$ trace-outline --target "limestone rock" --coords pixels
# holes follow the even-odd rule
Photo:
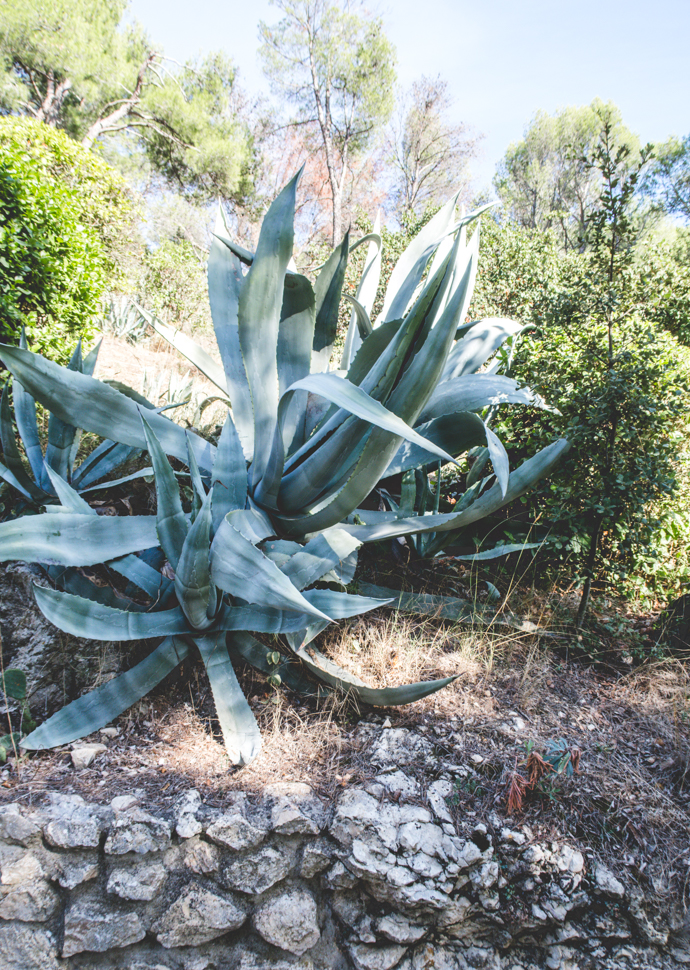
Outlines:
[[[5,970],[58,970],[61,965],[56,956],[56,942],[51,932],[41,928],[35,928],[16,923],[0,924],[0,966]]]
[[[142,940],[145,936],[145,930],[138,915],[134,912],[124,912],[112,909],[103,904],[94,896],[82,897],[70,905],[65,913],[63,957],[67,957],[86,951],[104,952],[112,948],[124,947]]]
[[[371,760],[373,764],[382,765],[394,765],[400,767],[414,763],[423,762],[433,755],[433,747],[425,738],[414,732],[400,728],[383,730],[371,754]]]
[[[141,854],[159,851],[170,845],[171,829],[170,824],[165,820],[155,817],[140,809],[133,809],[126,814],[116,817],[114,821],[105,844],[105,854],[118,855],[134,852]]]
[[[223,815],[210,826],[207,831],[207,836],[218,844],[238,851],[256,846],[264,840],[267,834],[267,829],[256,826],[247,820],[238,809],[237,810]]]
[[[355,886],[357,882],[357,878],[345,867],[341,861],[337,861],[323,877],[323,883],[326,888],[331,889],[350,889]]]
[[[453,791],[453,785],[449,780],[441,779],[434,782],[428,786],[427,793],[427,798],[436,817],[445,822],[452,823],[452,818],[448,809],[446,799],[452,795]]]
[[[315,970],[313,961],[308,954],[296,959],[292,957],[284,958],[269,956],[263,952],[259,952],[242,944],[232,949],[232,963],[228,963],[227,966],[232,966],[234,970]]]
[[[201,806],[201,798],[197,789],[192,789],[180,796],[175,805],[175,814],[176,822],[175,829],[178,836],[183,839],[191,838],[203,831],[203,825],[196,816]]]
[[[70,853],[60,858],[57,876],[60,886],[70,890],[83,883],[97,877],[99,872],[98,859],[95,853]]]
[[[220,854],[217,847],[206,842],[197,839],[193,839],[186,843],[184,851],[184,865],[192,871],[200,875],[206,875],[218,871]]]
[[[306,843],[303,849],[299,872],[303,879],[311,879],[330,865],[333,853],[332,845],[326,839],[318,839]]]
[[[297,956],[301,956],[315,945],[320,938],[316,903],[311,893],[300,889],[293,889],[275,896],[258,907],[253,916],[253,925],[256,931],[268,942]]]
[[[377,931],[393,942],[399,944],[410,944],[418,941],[426,932],[426,927],[413,924],[402,915],[397,913],[393,913],[382,917],[376,920],[375,927]]]
[[[205,943],[241,926],[246,918],[246,914],[230,899],[193,884],[187,887],[152,928],[161,944],[167,948],[183,946],[196,946]]]
[[[0,882],[0,918],[7,920],[15,919],[26,922],[44,922],[52,916],[59,903],[59,896],[45,878],[46,874],[38,859],[30,852],[11,862],[2,864]]]
[[[599,863],[595,867],[594,875],[596,888],[603,894],[617,898],[623,898],[625,894],[625,889],[621,882],[615,877],[608,868]]]
[[[222,874],[223,884],[230,888],[254,895],[263,893],[286,877],[292,869],[295,862],[295,850],[286,844],[281,846],[265,845],[256,850],[231,859]]]
[[[167,875],[164,866],[159,863],[152,863],[114,869],[110,873],[107,884],[107,891],[128,900],[149,901],[157,896],[165,882]]]
[[[395,944],[379,946],[364,944],[354,944],[349,946],[350,955],[357,970],[389,970],[399,962],[406,952],[406,948]]]
[[[264,793],[270,799],[271,829],[282,835],[303,834],[317,835],[326,823],[326,812],[322,804],[308,785],[301,783],[280,783],[267,786]]]
[[[75,769],[83,769],[89,767],[94,761],[98,755],[107,751],[107,745],[100,743],[93,743],[91,744],[81,745],[72,749],[71,754],[71,758]]]
[[[119,796],[115,796],[111,801],[111,806],[115,811],[122,812],[139,804],[140,799],[135,795],[121,795]]]
[[[40,828],[31,819],[24,816],[18,804],[14,803],[0,807],[0,840],[11,843],[27,846],[33,841],[37,840],[40,835]]]

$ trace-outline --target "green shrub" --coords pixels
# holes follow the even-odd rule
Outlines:
[[[0,124],[0,341],[16,344],[21,327],[25,326],[33,347],[48,356],[66,360],[75,336],[90,337],[105,285],[117,283],[124,271],[124,262],[134,234],[134,206],[121,178],[106,164],[55,129],[27,119],[4,118]]]

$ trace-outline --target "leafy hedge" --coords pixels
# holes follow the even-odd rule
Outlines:
[[[61,132],[42,123],[26,119],[0,118],[0,341],[14,344],[23,325],[35,350],[62,361],[77,336],[89,338],[105,285],[112,287],[123,276],[126,257],[136,235],[136,208],[122,178],[96,156],[86,151]]]

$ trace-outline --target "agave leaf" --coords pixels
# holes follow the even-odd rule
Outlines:
[[[209,492],[185,539],[176,569],[174,582],[178,601],[192,628],[199,630],[207,629],[212,624],[217,602],[216,592],[210,578],[209,555],[211,528],[211,509],[212,493]]]
[[[97,363],[100,350],[104,339],[102,337],[87,354],[83,357],[81,371],[89,376],[93,376]]]
[[[370,317],[372,311],[380,279],[381,265],[382,240],[380,234],[380,212],[377,212],[373,233],[363,237],[350,247],[350,253],[365,242],[369,242],[365,263],[355,297]],[[342,357],[341,365],[344,370],[349,369],[362,343],[360,332],[353,313],[349,325]]]
[[[437,680],[387,688],[373,688],[365,686],[360,680],[338,666],[312,647],[307,649],[302,647],[295,651],[308,669],[318,678],[330,686],[351,694],[361,701],[374,706],[390,706],[407,704],[428,696],[453,682],[456,678],[450,677]]]
[[[309,541],[303,549],[292,556],[286,564],[280,567],[283,574],[287,576],[297,589],[301,590],[319,580],[328,572],[346,559],[359,548],[360,543],[343,530],[335,528],[327,531]]]
[[[510,472],[508,455],[502,443],[496,434],[487,426],[486,429],[486,435],[487,447],[491,458],[494,471],[503,497],[505,497],[508,487]]]
[[[147,658],[131,669],[64,707],[21,741],[21,747],[31,750],[40,750],[66,744],[90,734],[106,725],[143,697],[160,682],[187,656],[188,648],[180,638],[167,637]]]
[[[80,493],[86,493],[94,491],[117,486],[142,477],[153,477],[154,471],[152,467],[145,467],[123,477],[106,481],[80,489]]]
[[[319,610],[312,607],[306,599],[280,571],[276,565],[265,556],[226,519],[221,524],[214,538],[211,548],[211,576],[216,585],[225,591],[248,602],[264,606],[281,608],[314,615],[322,619],[330,619]]]
[[[390,597],[391,608],[407,612],[411,612],[431,615],[438,619],[473,622],[480,616],[490,613],[490,621],[496,618],[495,610],[488,611],[479,609],[471,602],[454,597],[438,595],[402,592],[367,583],[360,583],[359,587],[363,592],[373,596]]]
[[[295,192],[300,172],[285,187],[271,205],[263,221],[254,260],[243,282],[239,297],[238,316],[239,340],[254,408],[254,455],[251,467],[252,481],[255,486],[263,477],[270,455],[278,407],[278,373],[275,349],[277,344],[285,274],[292,254],[294,231]]]
[[[164,600],[169,590],[173,584],[172,580],[166,578],[159,572],[136,555],[131,555],[108,561],[107,566],[124,576],[158,602]]]
[[[264,542],[261,547],[262,552],[277,565],[281,567],[296,553],[300,551],[305,547],[301,544],[293,541],[277,539]]]
[[[188,530],[188,522],[183,512],[177,480],[159,441],[142,411],[141,418],[148,448],[155,474],[157,501],[157,513],[156,517],[158,538],[161,546],[172,566],[176,570]]]
[[[270,519],[263,510],[256,507],[252,507],[248,509],[234,510],[226,515],[226,520],[243,536],[250,541],[253,545],[257,545],[270,536],[275,535],[275,529]]]
[[[525,543],[519,543],[503,544],[492,549],[486,550],[469,555],[455,555],[451,558],[463,561],[486,561],[502,557],[517,552],[521,552],[526,550],[540,548],[543,546],[543,542],[527,542]]]
[[[15,347],[2,347],[1,354],[5,365],[33,397],[65,422],[77,421],[83,429],[142,450],[147,447],[138,406],[113,388],[87,375],[71,371],[39,356]],[[165,452],[185,462],[187,458],[187,441],[184,430],[164,416],[148,412],[148,422],[158,437]],[[193,433],[191,438],[198,463],[201,468],[210,472],[214,447]]]
[[[219,441],[214,463],[212,480],[213,502],[213,531],[217,530],[221,522],[230,511],[237,509],[245,509],[248,486],[246,464],[239,435],[232,418],[228,412]]]
[[[340,245],[335,248],[315,281],[315,323],[311,367],[312,373],[319,373],[328,369],[337,331],[338,315],[347,264],[349,248],[349,233],[346,233]]]
[[[231,659],[235,660],[239,659],[248,663],[263,673],[268,676],[278,676],[282,684],[304,696],[319,693],[318,689],[304,676],[301,664],[293,659],[283,658],[276,664],[271,662],[272,655],[275,651],[260,642],[246,632],[238,631],[227,636],[226,643]]]
[[[521,325],[504,318],[487,318],[474,323],[466,336],[456,342],[450,352],[441,378],[441,382],[475,372],[496,352],[506,339],[519,333],[524,329]]]
[[[72,512],[77,513],[91,515],[97,515],[96,511],[90,507],[88,503],[56,472],[50,466],[46,466],[46,470],[53,488],[62,506]]]
[[[232,240],[229,235],[224,235],[214,232],[213,235],[234,255],[243,263],[250,267],[254,260],[254,253]],[[228,231],[228,229],[224,214],[221,208],[221,212],[226,231]]]
[[[0,477],[8,484],[22,494],[24,498],[30,502],[34,501],[33,497],[30,492],[24,489],[17,479],[7,467],[0,463]]]
[[[45,570],[57,587],[63,591],[96,602],[105,606],[120,610],[126,609],[135,612],[145,612],[150,609],[150,605],[133,601],[130,597],[118,593],[110,586],[99,586],[91,581],[78,569],[73,567],[49,566]]]
[[[373,331],[373,327],[367,311],[359,302],[356,298],[348,294],[343,294],[344,298],[353,305],[355,319],[361,341],[365,340]]]
[[[238,324],[239,297],[243,282],[240,261],[216,235],[210,249],[207,272],[210,304],[215,334],[226,377],[226,382],[233,410],[233,414],[246,459],[251,462],[254,448],[254,420],[252,400],[240,344]],[[216,234],[222,232],[224,227],[223,210],[219,207],[216,223]]]
[[[45,461],[46,466],[54,469],[65,481],[70,474],[80,435],[78,428],[71,422],[64,421],[51,409],[48,427],[48,441],[46,450]],[[83,366],[81,346],[81,341],[79,341],[68,364],[66,369],[83,374]]]
[[[456,458],[471,448],[486,442],[486,429],[484,423],[479,416],[471,412],[457,412],[442,415],[416,427],[416,429],[422,436],[438,445]],[[427,451],[409,442],[403,442],[385,472],[385,476],[392,476],[429,463],[429,455]]]
[[[305,591],[303,597],[311,614],[273,607],[242,604],[223,608],[216,622],[217,629],[228,631],[250,631],[262,633],[293,633],[308,627],[313,622],[314,616],[325,617],[320,608],[328,608],[330,616],[336,620],[349,618],[380,607],[390,601],[351,594],[341,593],[326,589],[314,589]],[[328,626],[330,619],[323,618],[318,620],[318,632]]]
[[[16,379],[13,384],[13,400],[16,424],[21,438],[37,485],[47,491],[48,483],[46,476],[44,459],[37,426],[35,400],[22,386]],[[22,327],[19,344],[21,349],[28,350],[24,327]]]
[[[135,303],[134,305],[154,330],[174,347],[220,390],[225,396],[229,394],[226,377],[222,367],[199,345],[180,330],[164,323]]]
[[[27,473],[25,469],[16,443],[9,400],[9,381],[4,384],[0,401],[0,439],[6,465],[11,477],[3,476],[11,484],[16,483],[23,494],[30,497],[32,501],[42,504],[48,499],[50,493],[37,486]]]
[[[306,277],[295,274],[286,275],[277,347],[279,394],[283,394],[291,384],[310,373],[315,324],[315,296],[310,282]],[[285,419],[284,438],[288,453],[303,443],[306,435],[306,417],[307,391],[294,396]]]
[[[79,567],[99,563],[148,548],[157,544],[155,516],[93,516],[48,510],[45,514],[0,523],[0,561],[17,560],[31,562],[50,562]]]
[[[110,440],[105,440],[89,455],[75,471],[71,477],[71,481],[73,486],[82,490],[98,481],[123,464],[139,452],[139,448],[133,448],[128,445],[118,444]]]
[[[141,394],[126,384],[117,380],[110,379],[106,379],[102,382],[121,393],[140,406],[152,411],[157,410],[157,406]]]
[[[528,404],[547,410],[552,410],[541,397],[511,378],[497,375],[475,374],[468,374],[440,384],[436,387],[419,415],[418,422],[425,422],[442,414],[458,411],[480,411],[489,406],[503,403]]]
[[[206,497],[206,493],[193,450],[188,441],[188,459],[187,461],[193,493],[192,497],[191,522],[193,523]]]
[[[293,385],[287,393],[289,394],[301,388],[310,390],[334,402],[340,407],[361,419],[375,426],[414,443],[447,462],[455,463],[453,458],[432,442],[426,440],[394,413],[372,398],[361,388],[334,374],[314,374]],[[281,401],[281,409],[286,396]]]
[[[392,522],[381,522],[370,525],[342,525],[347,531],[364,542],[378,541],[399,536],[432,531],[440,532],[462,528],[491,514],[521,495],[541,478],[548,474],[571,446],[567,439],[560,439],[542,450],[510,473],[507,491],[503,494],[499,484],[495,485],[461,512],[402,519]],[[362,511],[361,515],[366,516],[366,512]],[[434,554],[429,550],[428,555]]]
[[[260,732],[254,716],[240,687],[230,660],[223,635],[217,634],[195,638],[209,677],[218,716],[229,757],[233,764],[242,765],[248,764],[258,755],[261,745]]]
[[[379,361],[384,351],[395,337],[403,323],[402,319],[388,321],[378,326],[361,344],[347,372],[347,378],[352,384],[360,385],[375,363]]]
[[[182,610],[178,608],[150,613],[141,613],[111,608],[82,597],[34,585],[34,593],[37,605],[49,621],[63,631],[75,636],[105,640],[132,640],[186,633],[189,628]]]
[[[454,221],[457,195],[447,202],[412,241],[397,262],[389,280],[381,313],[377,324],[400,318],[404,316],[431,257],[442,239],[451,231]]]

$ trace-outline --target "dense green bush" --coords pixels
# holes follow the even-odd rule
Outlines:
[[[71,352],[75,336],[89,337],[105,285],[115,285],[125,272],[125,259],[135,232],[135,208],[121,178],[102,161],[70,140],[66,135],[46,125],[25,119],[5,118],[0,121],[0,340],[15,344],[21,327],[25,325],[34,349],[59,360]]]
[[[541,483],[511,511],[526,523],[537,523],[537,532],[550,537],[538,560],[544,567],[566,559],[573,574],[583,575],[591,545],[593,524],[603,518],[598,575],[623,591],[645,593],[680,589],[690,577],[690,528],[687,523],[688,476],[686,412],[690,354],[680,341],[686,339],[690,301],[690,275],[668,245],[638,246],[619,256],[615,293],[608,292],[596,254],[564,254],[550,233],[487,222],[481,228],[480,268],[470,317],[501,315],[535,326],[516,352],[512,374],[543,395],[560,413],[514,408],[500,410],[495,429],[506,443],[513,463],[560,436],[569,438],[574,446],[546,484]],[[606,328],[602,309],[608,299],[615,299],[613,367],[608,368]],[[608,443],[613,429],[616,442],[612,457]]]

